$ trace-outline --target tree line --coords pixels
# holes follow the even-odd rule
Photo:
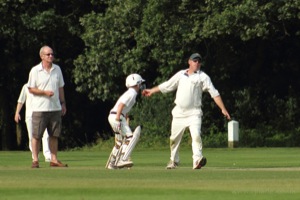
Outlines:
[[[18,96],[23,84],[27,82],[29,70],[40,61],[38,52],[41,46],[47,44],[54,49],[56,56],[55,62],[61,66],[66,83],[65,88],[68,112],[63,121],[64,125],[60,148],[69,148],[81,146],[108,139],[113,135],[108,125],[107,114],[120,94],[126,90],[125,83],[126,76],[131,73],[139,73],[146,79],[148,88],[156,85],[169,78],[177,71],[187,67],[187,60],[190,53],[199,52],[204,58],[202,70],[209,74],[215,86],[219,91],[231,115],[240,125],[240,143],[244,146],[299,146],[300,141],[299,110],[299,81],[300,19],[300,2],[296,0],[281,1],[275,0],[268,1],[242,0],[207,0],[203,1],[189,0],[109,0],[46,0],[42,1],[26,0],[1,0],[0,57],[1,61],[0,90],[0,121],[1,141],[0,148],[4,150],[23,149],[27,146],[25,123],[16,126],[13,118]],[[174,95],[157,95],[150,99],[140,97],[130,116],[132,126],[142,123],[144,138],[149,145],[168,138],[169,134]],[[226,140],[226,122],[208,95],[203,95],[203,108],[204,112],[202,134],[206,144],[213,146],[222,146]]]

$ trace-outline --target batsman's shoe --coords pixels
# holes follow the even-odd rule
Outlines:
[[[132,167],[133,166],[133,162],[129,160],[120,160],[117,164],[116,166],[119,168],[128,167]]]
[[[113,164],[115,163],[109,163],[108,167],[106,168],[112,170],[117,169],[117,167]]]
[[[177,162],[175,162],[173,161],[171,159],[167,165],[166,169],[174,169],[178,167],[179,163]]]
[[[196,161],[195,165],[194,165],[193,169],[200,169],[204,166],[206,165],[207,161],[208,160],[204,157],[200,160]]]

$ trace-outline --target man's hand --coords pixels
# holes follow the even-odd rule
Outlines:
[[[142,91],[142,95],[145,96],[149,97],[155,93],[160,92],[160,90],[158,86],[154,87],[150,89],[145,89]]]
[[[222,109],[222,112],[225,117],[229,120],[231,119],[231,118],[227,110],[226,109]]]
[[[45,90],[44,93],[46,96],[50,97],[54,95],[54,92],[53,91],[49,91]]]
[[[67,111],[65,103],[64,103],[61,105],[62,109],[62,116],[64,116],[65,115]]]
[[[14,118],[16,123],[20,123],[19,122],[21,119],[21,117],[19,113],[16,113]]]
[[[142,95],[145,96],[150,97],[152,94],[151,89],[145,89],[142,91]]]
[[[146,96],[147,92],[146,90],[148,89],[144,89],[143,91],[142,89],[142,95],[145,96]]]

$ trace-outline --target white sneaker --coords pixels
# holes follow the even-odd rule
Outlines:
[[[177,162],[175,162],[173,161],[171,159],[167,165],[166,169],[173,169],[178,168],[176,167],[180,164]]]
[[[133,162],[128,160],[120,160],[117,164],[116,166],[119,168],[128,167],[132,167],[133,166]]]
[[[117,168],[113,163],[109,163],[108,167],[106,168],[112,170],[117,169]]]

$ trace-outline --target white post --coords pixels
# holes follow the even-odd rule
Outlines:
[[[233,120],[232,119],[229,123],[228,121],[228,146],[229,148],[233,148],[238,146],[239,136],[239,123],[237,121]]]

